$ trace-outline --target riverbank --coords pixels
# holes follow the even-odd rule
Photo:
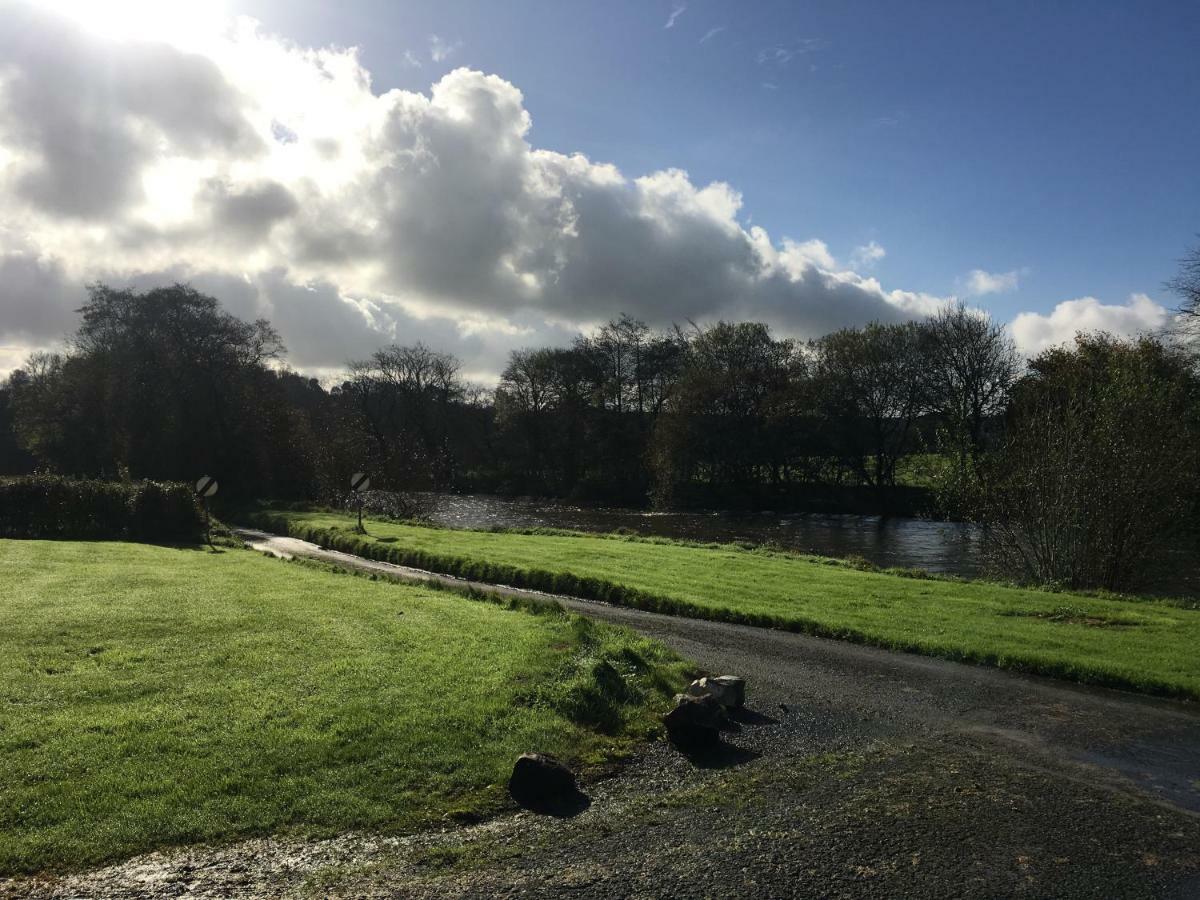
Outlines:
[[[991,583],[916,577],[911,573],[869,571],[841,561],[726,545],[698,545],[629,536],[471,531],[369,521],[366,536],[353,534],[353,518],[338,513],[282,511],[257,515],[256,525],[362,556],[483,581],[531,588],[674,614],[797,631],[956,660],[1163,695],[1200,699],[1200,665],[1193,650],[1200,642],[1200,611],[1177,602],[1046,592]]]
[[[841,513],[792,513],[779,511],[741,512],[726,510],[656,510],[606,505],[593,505],[527,497],[514,498],[488,494],[419,493],[410,495],[431,523],[448,528],[489,529],[555,528],[593,533],[627,532],[645,536],[706,542],[767,544],[808,554],[841,558],[858,557],[885,568],[897,566],[968,577],[979,575],[985,567],[984,532],[977,524],[906,517],[887,517]]]
[[[554,754],[584,768],[623,754],[657,725],[657,717],[684,683],[683,662],[663,648],[630,632],[565,613],[552,604],[474,602],[429,588],[340,576],[308,565],[282,563],[251,552],[110,542],[0,540],[0,564],[6,590],[0,609],[0,743],[6,774],[0,789],[0,873],[70,870],[169,845],[225,841],[256,834],[331,835],[357,828],[390,834],[475,818],[512,807],[504,787],[515,757],[531,748]]]

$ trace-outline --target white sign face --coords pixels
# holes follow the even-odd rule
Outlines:
[[[370,479],[365,473],[359,472],[351,475],[350,483],[352,491],[359,492],[368,490],[370,486]]]
[[[198,496],[207,498],[216,494],[218,490],[218,482],[210,476],[204,476],[196,482],[195,491]]]

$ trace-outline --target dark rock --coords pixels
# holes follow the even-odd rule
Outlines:
[[[587,798],[578,790],[574,775],[569,768],[553,756],[532,752],[522,754],[517,760],[508,784],[510,796],[522,807],[536,811],[557,814],[566,814],[587,806]]]
[[[663,719],[669,737],[672,743],[681,749],[697,749],[715,746],[719,741],[720,731],[728,722],[723,707],[710,693],[697,696],[681,694],[675,697],[676,705]]]
[[[688,696],[699,697],[710,694],[724,707],[728,709],[736,709],[744,706],[745,698],[745,680],[737,676],[727,675],[712,677],[704,677],[692,682],[687,691]]]
[[[737,709],[745,706],[746,684],[745,679],[739,676],[729,675],[721,675],[709,680],[720,689],[713,692],[724,707]]]

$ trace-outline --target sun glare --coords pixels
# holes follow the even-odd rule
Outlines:
[[[227,20],[226,3],[221,0],[117,0],[44,0],[44,5],[96,34],[115,40],[158,40],[187,45],[200,42],[218,33]]]

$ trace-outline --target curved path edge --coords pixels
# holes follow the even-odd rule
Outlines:
[[[1056,767],[1070,775],[1148,797],[1200,817],[1200,709],[1197,704],[1156,698],[777,630],[679,617],[503,585],[475,582],[444,574],[367,559],[297,539],[239,527],[233,531],[252,548],[283,558],[301,557],[403,581],[553,600],[571,611],[626,626],[666,644],[708,671],[744,675],[754,696],[784,710],[820,706],[830,711],[833,730],[870,730],[894,736],[920,738],[956,735],[992,745],[998,751]]]

